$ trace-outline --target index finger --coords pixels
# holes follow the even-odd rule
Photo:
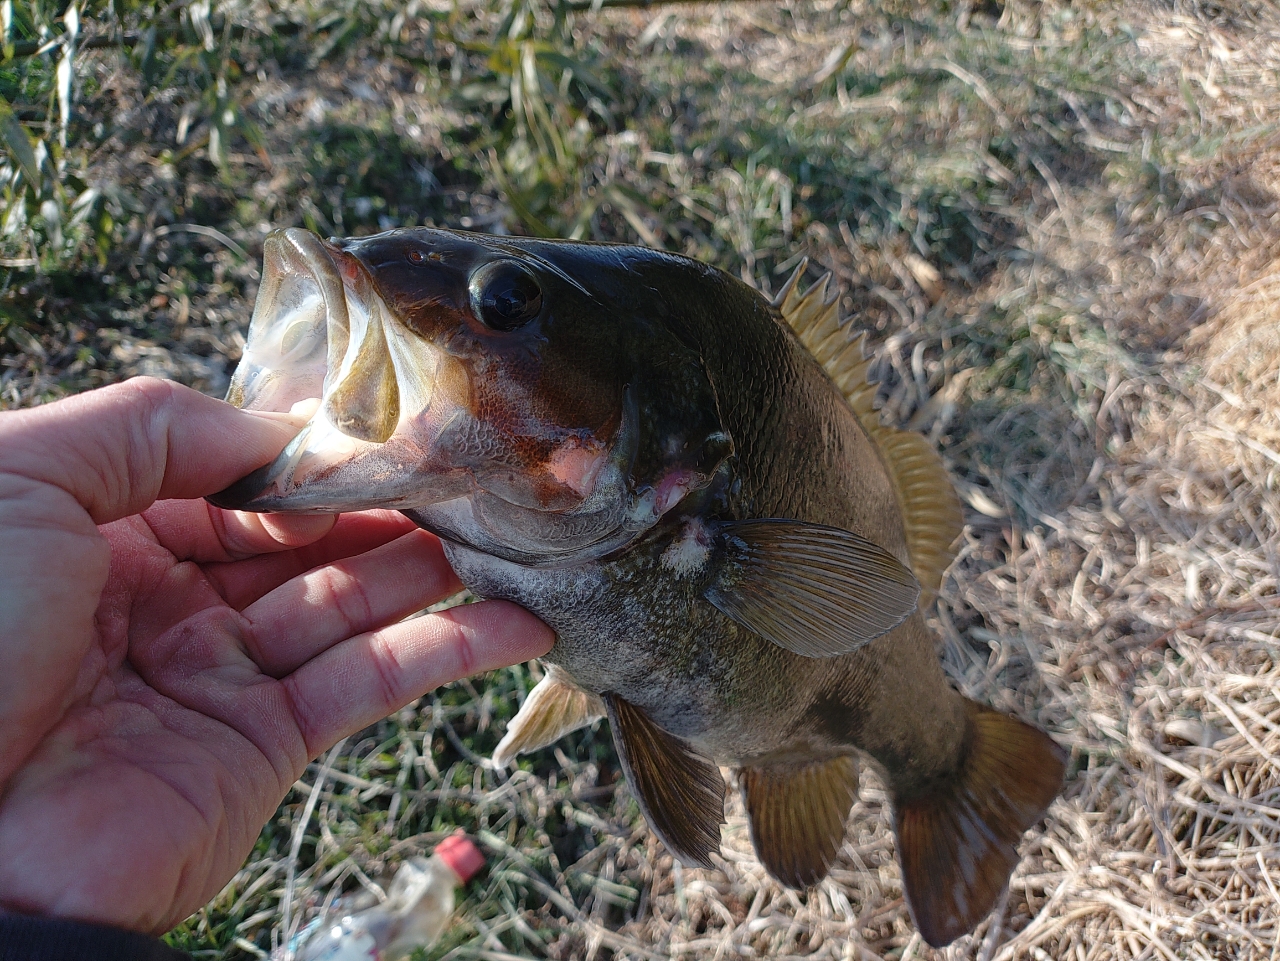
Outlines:
[[[340,559],[359,555],[395,540],[418,527],[401,515],[380,511],[340,514],[334,527],[321,538],[305,546],[231,562],[205,564],[202,570],[228,605],[240,610],[297,576]]]

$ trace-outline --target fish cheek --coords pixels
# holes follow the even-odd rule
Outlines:
[[[491,438],[502,438],[502,451],[494,449],[494,457],[505,465],[525,472],[529,485],[543,487],[544,509],[563,509],[569,505],[551,503],[563,496],[575,502],[590,494],[596,472],[622,421],[623,380],[615,369],[577,363],[533,331],[529,335],[491,346],[490,354],[476,359],[471,409],[476,420]]]
[[[581,355],[572,356],[569,345],[551,344],[545,351],[536,372],[536,383],[532,389],[546,417],[562,429],[590,431],[601,442],[608,443],[620,421],[622,401],[626,378],[616,353],[611,357],[598,345],[583,344]]]
[[[462,248],[437,254],[425,253],[426,261],[413,264],[390,259],[376,267],[376,287],[390,308],[408,330],[435,344],[461,368],[453,383],[444,382],[445,370],[433,390],[444,392],[452,402],[492,427],[498,433],[512,438],[531,433],[530,424],[544,423],[569,429],[587,426],[564,395],[594,396],[594,392],[575,389],[575,363],[558,364],[544,317],[510,331],[490,330],[475,316],[467,282],[479,260]]]
[[[438,451],[447,461],[470,472],[479,488],[513,505],[538,511],[563,511],[577,506],[590,491],[587,484],[572,481],[588,478],[604,446],[594,444],[586,432],[567,431],[541,417],[510,377],[496,376],[491,372],[471,376],[474,386],[463,416],[455,418],[438,440]]]
[[[500,466],[526,474],[534,473],[540,464],[549,457],[561,433],[546,411],[540,410],[535,396],[528,387],[529,375],[520,363],[486,363],[484,370],[473,375],[469,408],[474,419],[470,432],[476,445],[476,454],[491,466]]]

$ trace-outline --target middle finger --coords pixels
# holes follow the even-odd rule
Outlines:
[[[373,550],[310,570],[278,587],[242,610],[250,625],[244,637],[249,654],[266,674],[283,677],[321,652],[346,639],[396,621],[458,592],[462,587],[446,560],[438,538],[418,529]]]

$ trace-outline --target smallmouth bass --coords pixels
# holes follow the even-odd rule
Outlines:
[[[796,276],[773,303],[725,273],[687,258],[631,246],[536,240],[416,228],[329,243],[298,228],[272,233],[266,241],[264,275],[245,350],[227,398],[239,407],[300,412],[307,424],[276,460],[211,499],[219,506],[260,511],[398,509],[439,536],[460,579],[477,594],[523,604],[557,632],[546,676],[526,699],[494,755],[501,764],[607,715],[624,771],[651,828],[681,862],[707,867],[718,846],[726,786],[717,766],[730,766],[745,802],[753,845],[766,870],[783,884],[801,889],[825,877],[842,843],[861,758],[878,766],[890,788],[905,897],[924,940],[941,947],[972,928],[994,905],[1017,861],[1016,844],[1060,790],[1066,755],[1044,732],[962,697],[948,685],[918,608],[938,587],[962,522],[958,502],[938,456],[919,435],[884,427],[875,412],[861,344],[841,322],[823,281],[801,294]]]

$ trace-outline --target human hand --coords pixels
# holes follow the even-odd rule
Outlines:
[[[401,618],[459,589],[436,539],[397,514],[379,511],[333,517],[253,515],[221,510],[199,500],[272,459],[297,430],[279,419],[247,413],[169,382],[139,379],[38,408],[0,414],[0,841],[0,907],[161,933],[207,902],[239,868],[262,827],[308,762],[333,743],[448,680],[544,654],[553,642],[550,630],[530,614],[506,602],[486,602],[400,623]]]

